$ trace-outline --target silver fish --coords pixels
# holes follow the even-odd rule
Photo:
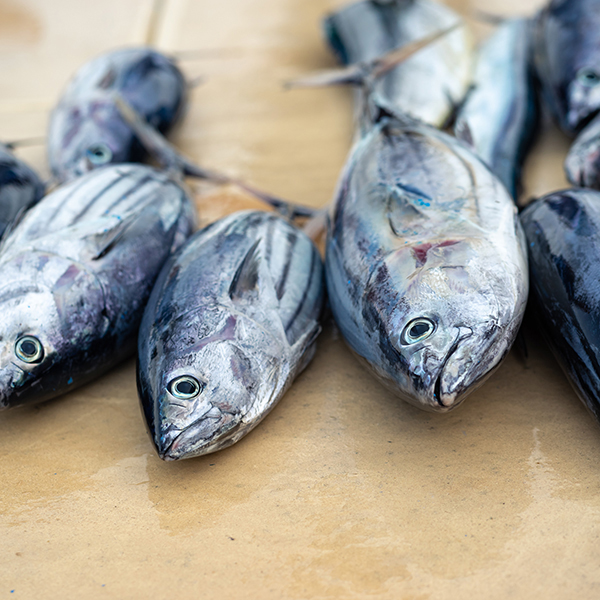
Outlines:
[[[382,104],[439,127],[445,123],[468,90],[472,78],[473,60],[473,39],[467,28],[462,26],[404,61],[374,83],[372,94]],[[448,7],[429,0],[392,0],[386,3],[363,0],[341,9],[327,18],[324,25],[327,38],[340,60],[346,64],[371,61],[395,48],[423,38],[435,32],[444,30],[462,21],[461,17]]]
[[[473,88],[462,105],[457,116],[454,129],[455,135],[469,143],[475,151],[501,180],[516,200],[520,184],[521,166],[533,139],[537,122],[537,105],[531,64],[531,51],[530,47],[531,25],[529,19],[508,19],[501,24],[490,38],[486,40],[480,49],[476,64]]]
[[[510,348],[522,319],[528,292],[526,248],[515,205],[503,185],[473,153],[459,141],[435,129],[403,116],[382,116],[352,150],[339,186],[327,243],[326,260],[327,288],[334,317],[348,344],[384,384],[405,400],[427,410],[445,412],[455,407],[497,367]]]
[[[324,292],[321,258],[309,238],[282,219],[270,213],[251,211],[236,213],[210,225],[195,235],[163,268],[144,314],[139,336],[138,391],[151,436],[161,458],[170,461],[210,453],[233,444],[257,425],[281,398],[294,379],[310,361],[314,353]]]
[[[0,409],[47,400],[89,381],[133,353],[142,312],[156,277],[169,254],[180,247],[194,228],[194,211],[186,191],[165,174],[146,165],[105,166],[61,187],[41,200],[3,242],[0,252]]]

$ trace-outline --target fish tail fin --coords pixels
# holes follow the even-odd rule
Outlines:
[[[119,111],[126,122],[131,128],[148,153],[152,156],[162,165],[164,169],[176,176],[186,176],[206,180],[216,184],[234,184],[263,201],[291,220],[297,217],[312,217],[318,209],[292,203],[261,190],[245,182],[222,173],[201,167],[183,155],[158,131],[141,118],[139,114],[125,101],[123,97],[117,94],[115,98],[115,103]]]

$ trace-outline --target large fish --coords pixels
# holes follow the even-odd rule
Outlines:
[[[477,59],[472,89],[458,112],[454,129],[455,135],[469,143],[477,153],[505,185],[515,200],[519,194],[521,167],[532,141],[537,121],[537,106],[533,74],[531,68],[531,52],[530,48],[531,24],[529,19],[508,19],[499,26],[496,31],[481,47]]]
[[[582,189],[572,189],[552,193],[531,203],[520,215],[528,241],[532,296],[535,303],[535,314],[539,321],[539,327],[580,398],[596,419],[600,420],[600,192]]]
[[[326,280],[333,315],[348,344],[384,384],[408,402],[431,411],[446,411],[455,407],[498,366],[515,339],[524,311],[528,291],[526,250],[515,206],[503,185],[471,151],[459,141],[431,127],[399,116],[382,116],[352,150],[339,184],[326,249]]]
[[[209,453],[233,444],[259,423],[280,399],[293,380],[310,361],[314,353],[324,292],[321,258],[316,248],[307,236],[273,213],[249,212],[236,213],[210,225],[196,234],[164,267],[153,291],[142,321],[139,339],[138,391],[151,436],[161,459],[174,460]]]
[[[570,135],[575,135],[600,111],[600,0],[551,0],[538,14],[534,30],[535,63],[545,99],[562,129]]]
[[[473,40],[466,27],[462,25],[400,64],[375,82],[373,92],[379,102],[438,127],[443,125],[463,98],[471,82],[473,62]],[[347,64],[368,62],[387,53],[394,48],[405,45],[462,22],[459,15],[446,6],[427,0],[396,0],[386,1],[363,0],[341,9],[327,18],[324,25],[327,38],[341,61]]]
[[[105,166],[61,187],[41,200],[3,242],[0,254],[0,409],[47,400],[89,381],[134,352],[138,327],[146,301],[161,267],[172,251],[177,250],[193,230],[194,216],[192,205],[185,190],[165,174],[144,165]]]
[[[139,162],[145,157],[145,152],[131,128],[123,118],[115,103],[115,98],[122,98],[150,125],[161,133],[167,133],[182,116],[187,97],[187,84],[182,74],[172,59],[148,47],[134,47],[111,51],[95,58],[82,66],[68,84],[50,118],[48,137],[48,156],[52,173],[59,183],[74,178],[94,168],[110,163]]]
[[[25,163],[17,158],[12,152],[10,145],[0,144],[0,238],[7,228],[27,210],[41,199],[44,193],[44,185],[34,170]]]

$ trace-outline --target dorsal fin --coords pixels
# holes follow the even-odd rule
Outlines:
[[[100,233],[93,234],[88,239],[92,246],[90,249],[92,253],[91,260],[99,260],[108,254],[112,248],[114,248],[126,231],[139,216],[139,213],[134,213],[123,219],[118,221]]]
[[[229,296],[234,301],[239,300],[250,294],[256,294],[258,284],[260,256],[259,247],[262,238],[259,238],[251,247],[240,264],[234,276],[229,289]]]

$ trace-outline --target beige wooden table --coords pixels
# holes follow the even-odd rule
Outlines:
[[[144,430],[136,393],[133,359],[93,384],[44,405],[0,414],[0,598],[260,598],[324,598],[415,599],[494,598],[594,599],[600,597],[600,430],[582,406],[534,329],[526,331],[530,354],[527,363],[514,351],[496,374],[457,411],[445,416],[423,413],[392,397],[354,360],[331,323],[325,327],[314,362],[263,424],[236,446],[216,454],[177,463],[160,462]],[[150,0],[0,0],[0,138],[7,140],[44,134],[49,110],[66,80],[81,63],[107,48],[145,41],[148,34],[160,49],[201,51],[181,65],[190,79],[203,75],[206,82],[193,91],[189,114],[174,139],[190,156],[293,200],[319,206],[329,200],[352,137],[351,93],[346,89],[282,92],[281,81],[334,63],[320,39],[319,18],[341,2],[330,0],[163,0],[153,21]],[[561,163],[569,142],[548,127],[527,167],[529,193],[537,194],[564,186]],[[526,12],[534,2],[456,2],[452,4],[464,12],[476,7],[499,12]],[[200,203],[206,220],[220,212],[224,195],[217,191]],[[43,147],[21,149],[20,155],[48,174]]]

